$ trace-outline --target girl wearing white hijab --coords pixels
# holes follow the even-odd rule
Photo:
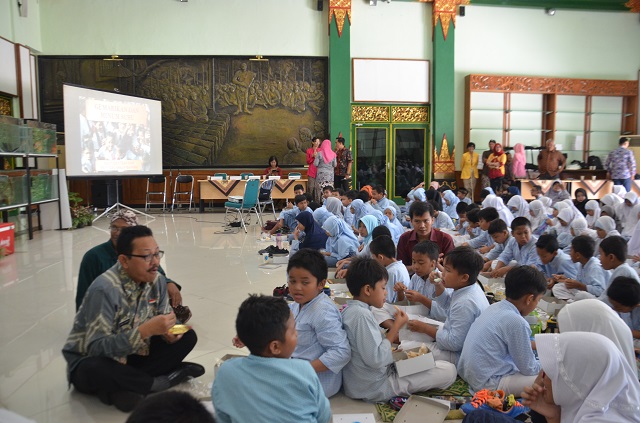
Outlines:
[[[552,212],[552,208],[553,204],[551,199],[550,198],[545,196],[541,196],[541,197],[537,199],[544,205],[547,211],[547,214],[551,214]]]
[[[597,219],[600,217],[601,210],[598,201],[594,200],[589,200],[585,206],[586,213],[587,213],[585,217],[589,228],[593,228]]]
[[[443,206],[443,211],[453,220],[458,219],[459,217],[456,210],[456,207],[460,200],[451,190],[444,191],[442,200]]]
[[[571,241],[574,238],[571,234],[570,224],[574,218],[572,210],[568,207],[561,209],[557,217],[559,223],[553,227],[556,233],[559,247],[562,249],[570,245]]]
[[[598,236],[598,238],[603,239],[607,238],[611,236],[620,236],[620,233],[616,229],[616,225],[614,219],[608,216],[601,216],[596,222],[594,226]]]
[[[600,202],[604,205],[606,205],[614,207],[614,208],[623,203],[624,200],[611,192],[600,199]]]
[[[636,369],[636,361],[634,352],[633,337],[629,327],[612,308],[601,301],[597,299],[586,299],[565,305],[560,311],[557,320],[559,329],[561,333],[572,332],[587,332],[598,333],[608,338],[615,344],[632,368]]]
[[[502,199],[492,194],[489,194],[482,203],[482,208],[493,207],[498,211],[500,218],[506,222],[509,227],[514,218],[513,214],[509,210],[504,204]]]
[[[507,206],[515,217],[523,217],[530,218],[530,212],[529,214],[530,207],[529,203],[520,195],[515,195],[511,197],[507,203]]]
[[[539,236],[544,233],[548,226],[546,222],[548,217],[547,213],[546,208],[540,200],[533,200],[529,205],[529,216],[524,216],[528,218],[531,223],[531,227],[533,235]]]
[[[570,228],[571,234],[574,237],[581,235],[586,235],[590,237],[595,240],[597,239],[597,234],[595,230],[589,228],[587,221],[583,216],[582,218],[578,218],[573,220],[570,224]]]
[[[577,218],[584,217],[584,216],[580,211],[575,205],[571,199],[567,199],[569,200],[563,200],[562,202],[566,204],[571,210],[573,214],[573,218]]]
[[[388,207],[384,210],[384,214],[388,219],[388,223],[386,226],[389,228],[392,235],[392,238],[397,245],[400,236],[404,233],[404,228],[400,222],[397,217],[397,210],[393,207]]]
[[[623,199],[624,199],[627,192],[626,188],[622,185],[614,185],[612,189],[612,193]]]
[[[553,227],[557,225],[558,223],[557,217],[558,217],[560,211],[568,207],[567,203],[559,202],[552,206],[552,214],[551,212],[552,217],[548,218],[546,222],[549,226],[549,227]]]
[[[640,255],[640,222],[638,222],[634,228],[633,232],[629,241],[628,242],[628,254],[634,256]],[[640,210],[640,206],[636,205],[638,206],[634,206],[634,209],[638,208],[638,213]],[[640,213],[637,215],[640,219]]]
[[[634,192],[630,192],[625,195],[625,200],[623,204],[618,206],[616,210],[616,214],[619,218],[622,226],[622,236],[628,239],[632,235],[636,225],[638,222],[638,208],[636,207],[638,204],[638,196]]]
[[[539,379],[532,387],[526,387],[523,393],[523,403],[544,416],[550,421],[565,423],[601,423],[640,422],[640,387],[635,370],[631,368],[614,343],[603,335],[584,332],[569,332],[557,334],[539,334],[534,337],[543,370]]]

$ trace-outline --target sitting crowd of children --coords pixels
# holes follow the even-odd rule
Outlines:
[[[250,356],[227,361],[219,368],[212,389],[213,404],[219,421],[329,422],[331,413],[327,398],[341,391],[350,398],[376,402],[451,385],[458,376],[468,383],[471,393],[486,389],[522,396],[525,404],[550,421],[579,421],[575,416],[590,416],[593,421],[638,421],[640,414],[640,385],[632,346],[640,347],[640,277],[628,261],[628,244],[635,235],[640,211],[636,197],[626,194],[612,211],[586,200],[586,192],[578,192],[576,200],[570,200],[561,182],[556,182],[545,196],[535,193],[531,203],[510,189],[507,200],[484,189],[481,208],[465,200],[465,192],[425,190],[422,183],[408,194],[408,208],[402,210],[385,196],[384,187],[373,187],[372,196],[365,192],[339,192],[339,201],[329,189],[322,205],[312,213],[306,210],[306,200],[296,197],[296,206],[282,212],[282,225],[291,225],[298,248],[291,252],[287,268],[290,305],[281,298],[252,295],[241,304],[236,321],[236,346],[247,346]],[[400,377],[394,365],[393,344],[403,344],[407,338],[420,339],[436,360],[433,368]],[[558,318],[560,334],[536,336],[533,341],[531,328],[525,317],[532,313],[545,294],[570,302]],[[330,267],[337,267],[336,277],[344,276],[352,298],[341,311],[323,291]],[[491,305],[478,278],[482,271],[489,277],[504,277],[505,299]],[[254,393],[251,401],[233,401],[248,390]],[[451,233],[466,236],[454,249]],[[297,392],[295,401],[281,401],[293,392]],[[614,233],[619,222],[623,233]]]

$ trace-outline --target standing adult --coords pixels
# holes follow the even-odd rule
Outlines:
[[[334,185],[335,188],[341,188],[347,191],[350,184],[346,181],[351,177],[352,165],[353,160],[351,151],[345,147],[345,139],[340,136],[336,140],[336,148],[337,164],[335,168]]]
[[[481,181],[483,189],[489,187],[490,187],[489,170],[487,165],[487,161],[489,157],[493,152],[496,142],[495,140],[489,140],[489,150],[483,152],[482,157],[483,167],[482,172],[482,176]]]
[[[327,186],[332,186],[334,179],[334,169],[336,166],[336,155],[332,149],[331,142],[329,139],[325,139],[318,150],[315,158],[314,163],[317,168],[317,173],[316,178],[318,186],[322,189]]]
[[[88,289],[82,306],[75,317],[72,329],[62,351],[67,364],[68,380],[78,391],[99,397],[101,401],[126,412],[131,411],[147,394],[165,390],[184,381],[189,377],[199,377],[206,371],[200,364],[182,362],[196,344],[197,336],[191,328],[184,334],[171,334],[170,329],[176,324],[176,318],[169,303],[166,280],[158,271],[160,260],[164,253],[159,248],[150,229],[144,226],[133,226],[122,229],[117,241],[118,262],[95,280]]]
[[[502,148],[502,144],[495,144],[493,152],[487,160],[486,165],[489,169],[489,175],[491,188],[496,192],[500,191],[506,174],[505,166],[507,159],[507,157]]]
[[[561,152],[556,150],[555,144],[554,140],[550,139],[546,141],[546,149],[541,151],[538,157],[539,179],[559,179],[559,175],[564,169],[566,165],[566,158]]]
[[[636,163],[633,153],[628,148],[630,139],[626,137],[621,137],[619,140],[619,147],[610,153],[607,158],[605,164],[605,168],[607,171],[607,179],[612,179],[615,185],[620,185],[624,186],[627,192],[631,191],[631,180],[636,176]]]
[[[435,211],[430,204],[425,202],[414,202],[409,209],[409,214],[413,230],[406,232],[400,236],[397,246],[397,259],[405,264],[409,272],[413,272],[412,265],[412,251],[416,244],[423,241],[433,241],[439,246],[440,254],[446,255],[450,251],[454,249],[454,245],[452,237],[446,233],[432,227]]]
[[[514,154],[512,164],[512,171],[514,179],[521,179],[526,177],[526,158],[524,145],[520,143],[514,144]]]
[[[473,203],[474,198],[476,182],[478,178],[478,169],[479,155],[475,151],[475,145],[472,141],[467,144],[467,151],[462,155],[461,168],[461,177],[464,187],[468,190],[467,196]]]
[[[312,197],[314,201],[320,203],[321,190],[320,189],[316,178],[317,176],[317,168],[314,163],[321,141],[319,137],[313,137],[311,141],[311,147],[306,150],[306,161],[308,165],[307,178],[307,189],[309,193]]]

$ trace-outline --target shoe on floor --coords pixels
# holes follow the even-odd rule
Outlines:
[[[105,393],[100,393],[98,396],[101,401],[102,402],[107,405],[113,405],[119,410],[123,412],[131,412],[145,397],[145,395],[134,392],[128,391],[115,391],[117,392]]]
[[[273,255],[273,250],[276,249],[276,246],[272,245],[269,246],[261,250],[259,250],[258,254],[261,255],[267,253],[271,255],[272,253]]]
[[[205,368],[199,364],[195,363],[187,362],[183,362],[176,370],[166,376],[169,380],[170,387],[173,387],[187,380],[189,377],[194,378],[201,376],[205,373]]]

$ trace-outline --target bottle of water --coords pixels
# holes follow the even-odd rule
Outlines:
[[[282,240],[282,236],[281,234],[277,234],[276,237],[276,246],[278,249],[282,249],[283,247]]]

